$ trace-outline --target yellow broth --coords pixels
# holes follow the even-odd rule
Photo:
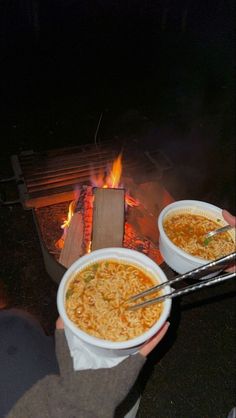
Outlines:
[[[163,309],[162,303],[155,304],[135,311],[128,310],[126,302],[128,298],[155,285],[156,281],[143,270],[134,265],[128,264],[124,262],[112,260],[106,260],[93,263],[86,267],[76,274],[69,284],[66,294],[65,306],[68,317],[82,330],[89,334],[102,339],[113,341],[125,341],[137,337],[149,329],[157,321],[161,314]],[[155,297],[159,294],[157,292],[151,297]],[[145,298],[141,298],[139,301],[145,300]]]
[[[164,221],[163,226],[166,233],[170,240],[178,247],[192,255],[209,260],[217,259],[235,251],[235,243],[228,232],[219,234],[211,238],[206,239],[205,234],[220,227],[219,222],[211,220],[203,216],[185,213],[178,213],[180,214],[169,215]]]

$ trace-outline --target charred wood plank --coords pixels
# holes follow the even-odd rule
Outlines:
[[[64,242],[64,246],[61,252],[59,260],[60,263],[67,268],[68,268],[78,259],[83,255],[83,228],[84,230],[83,221],[83,216],[80,212],[76,212],[72,218],[66,234],[66,238]]]
[[[100,188],[94,190],[94,202],[93,217],[92,240],[92,250],[110,247],[122,247],[124,232],[124,227],[125,193],[124,189],[116,189]]]

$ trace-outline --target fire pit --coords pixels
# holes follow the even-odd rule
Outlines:
[[[158,240],[157,217],[162,208],[174,200],[160,183],[152,179],[159,178],[162,171],[170,168],[170,162],[163,157],[163,166],[158,165],[153,155],[147,170],[147,163],[141,165],[143,172],[141,176],[135,176],[141,160],[136,158],[129,159],[129,153],[124,159],[122,154],[118,155],[114,160],[96,164],[96,169],[89,164],[86,173],[82,170],[81,153],[78,160],[67,151],[56,152],[64,158],[63,169],[63,179],[59,167],[54,178],[53,170],[49,169],[53,153],[49,154],[47,163],[44,155],[42,162],[33,171],[33,164],[28,154],[21,167],[22,161],[14,155],[13,162],[13,168],[17,166],[17,172],[21,179],[20,187],[24,207],[32,209],[39,237],[46,269],[51,278],[57,283],[59,283],[66,269],[79,257],[96,248],[107,246],[121,246],[139,251],[147,255],[159,264],[163,261],[158,248]],[[112,226],[113,236],[103,242],[98,242],[94,248],[96,235],[102,234],[106,238],[108,226]],[[71,177],[71,160],[75,170],[81,173],[81,177]],[[86,155],[91,157],[91,149],[83,151],[83,158],[86,159]],[[94,201],[96,195],[96,205],[103,205],[97,213],[94,208]],[[123,173],[129,173],[133,176],[122,176]],[[122,198],[124,202],[124,209],[122,214]],[[67,166],[66,156],[70,155]],[[58,160],[53,157],[53,165]],[[140,182],[145,177],[149,179]],[[74,161],[78,161],[77,167]],[[116,192],[111,192],[112,188]],[[98,190],[103,190],[101,194]]]

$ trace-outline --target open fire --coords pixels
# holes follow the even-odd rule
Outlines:
[[[93,215],[96,211],[97,194],[104,195],[108,204],[103,205],[104,213],[109,214],[108,210],[116,206],[109,202],[112,194],[119,195],[123,202],[122,232],[120,246],[143,252],[160,264],[162,260],[158,247],[158,237],[157,218],[162,208],[173,201],[167,190],[162,186],[163,173],[172,168],[172,163],[164,153],[155,146],[145,145],[136,139],[121,142],[123,143],[104,142],[98,145],[90,144],[41,152],[27,151],[11,157],[14,174],[17,181],[20,201],[25,209],[32,209],[35,222],[38,233],[46,269],[53,280],[59,283],[66,267],[61,261],[61,255],[68,243],[69,231],[76,227],[78,232],[80,251],[79,257],[90,251],[92,238],[92,250],[99,247],[94,245],[94,230],[93,219],[97,219],[95,225],[109,224],[104,216],[102,222]],[[109,189],[108,194],[99,193],[106,188]],[[115,159],[122,146],[122,153]],[[110,220],[116,218],[117,209],[112,219],[109,215]],[[118,192],[111,193],[114,188]],[[116,235],[111,230],[111,236]],[[73,241],[70,248],[74,248]],[[116,221],[116,232],[118,227]],[[113,226],[113,221],[109,223]]]
[[[80,188],[75,191],[76,196],[74,200],[70,202],[66,219],[62,222],[61,228],[63,229],[63,233],[60,239],[56,241],[55,245],[57,249],[61,250],[63,249],[67,233],[69,227],[73,216],[76,211],[83,209],[84,213],[84,220],[87,220],[88,224],[86,230],[91,230],[90,226],[92,223],[92,219],[93,203],[94,197],[91,188],[109,188],[115,189],[122,188],[122,184],[120,183],[122,172],[122,154],[120,153],[113,163],[112,166],[107,175],[103,172],[96,175],[91,175],[91,186],[83,187],[83,192]],[[125,193],[125,200],[126,206],[134,207],[140,205],[139,201],[127,193]],[[89,242],[90,243],[85,244],[85,252],[91,252],[91,236]],[[85,207],[82,206],[86,206],[86,214],[85,211]]]
[[[101,223],[99,218],[96,223],[97,228],[94,228],[94,209],[96,205],[95,194],[105,189],[110,189],[107,193],[111,196],[111,190],[116,189],[119,196],[119,191],[123,191],[123,203],[122,238],[119,245],[107,245],[111,246],[121,246],[144,253],[159,264],[163,262],[158,246],[158,237],[157,220],[158,214],[162,208],[173,201],[173,199],[159,181],[147,180],[141,183],[136,176],[122,176],[122,155],[120,154],[111,164],[109,169],[100,170],[90,174],[89,180],[85,182],[81,179],[74,188],[73,194],[68,194],[68,199],[61,200],[53,204],[45,205],[34,209],[35,220],[38,230],[46,268],[54,281],[59,282],[65,269],[69,267],[75,260],[100,246],[94,244],[94,231],[102,226],[109,225],[105,216]],[[108,204],[103,207],[108,215],[114,205],[110,203],[105,192]],[[119,229],[116,222],[116,232],[111,231],[111,236],[116,236]],[[109,219],[116,219],[116,211],[113,217]],[[95,236],[100,235],[97,230]],[[113,229],[113,220],[110,224]],[[137,173],[141,172],[140,167]]]

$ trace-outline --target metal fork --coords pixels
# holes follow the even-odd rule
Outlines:
[[[140,293],[129,298],[127,302],[131,302],[145,296],[156,292],[168,285],[169,286],[174,283],[178,282],[185,279],[194,278],[198,278],[203,274],[210,273],[218,271],[219,272],[226,268],[234,262],[235,264],[236,256],[236,251],[226,256],[208,263],[201,267],[197,268],[175,278],[157,285]],[[231,273],[227,273],[223,275],[216,277],[203,280],[199,283],[191,285],[179,290],[174,290],[169,293],[143,302],[132,306],[128,306],[127,309],[134,310],[155,303],[165,300],[167,298],[172,298],[192,292],[199,289],[219,283],[232,278],[236,277],[236,272]]]
[[[207,239],[212,237],[220,233],[226,232],[230,230],[230,229],[234,229],[235,227],[231,225],[228,225],[221,227],[210,232],[206,233],[205,238]]]

